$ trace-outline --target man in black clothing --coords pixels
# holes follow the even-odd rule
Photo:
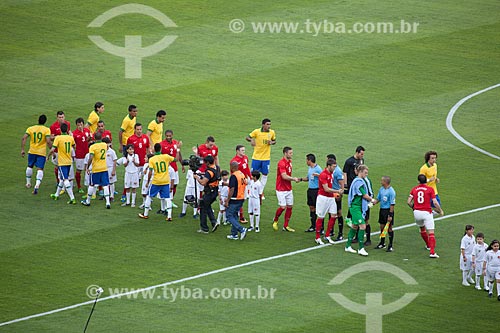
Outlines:
[[[195,173],[194,177],[198,183],[204,187],[203,191],[203,195],[200,201],[200,226],[199,233],[208,234],[209,230],[207,222],[207,216],[210,220],[212,225],[212,233],[216,230],[218,226],[211,204],[217,199],[218,191],[218,185],[220,178],[220,170],[219,166],[216,166],[214,157],[209,155],[204,158],[204,162],[206,166],[205,174]]]

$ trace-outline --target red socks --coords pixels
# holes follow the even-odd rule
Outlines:
[[[325,233],[326,237],[330,237],[331,234],[333,230],[333,228],[335,224],[336,217],[331,216],[328,222],[326,234]]]
[[[315,224],[316,232],[316,239],[320,238],[322,225],[323,225],[324,218],[320,218],[318,217],[316,221],[316,226]]]
[[[426,247],[430,247],[429,244],[429,238],[426,231],[420,231],[421,236],[424,241],[426,245]]]
[[[274,219],[274,222],[277,222],[279,218],[285,209],[280,207],[276,210],[276,211]]]
[[[78,189],[82,188],[81,187],[81,174],[80,172],[76,172],[75,175],[75,177],[77,184]]]
[[[292,214],[292,209],[291,207],[287,207],[285,213],[285,218],[284,216],[285,221],[284,222],[284,226],[285,228],[288,227],[289,221]]]
[[[435,254],[435,247],[436,243],[435,236],[434,234],[429,234],[428,241],[430,242],[428,242],[430,249],[430,254]]]

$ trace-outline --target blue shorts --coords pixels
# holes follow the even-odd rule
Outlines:
[[[156,197],[158,193],[160,194],[160,198],[163,199],[171,198],[170,197],[170,184],[162,185],[156,185],[152,184],[149,189],[149,191],[148,195],[152,198]]]
[[[69,174],[71,166],[69,165],[65,166],[59,166],[58,169],[59,174],[59,178],[64,180],[69,179]]]
[[[262,174],[264,175],[268,175],[269,173],[270,164],[270,160],[252,160],[251,171],[255,171],[254,170],[258,171]]]
[[[441,202],[439,197],[440,196],[436,194],[436,199],[438,202],[441,207]],[[434,208],[435,208],[435,206],[432,200],[431,203],[431,207]]]
[[[109,179],[108,172],[107,170],[105,171],[96,173],[92,173],[91,176],[91,185],[93,186],[97,185],[104,186],[108,186],[109,184]]]
[[[33,168],[33,166],[35,166],[39,169],[44,169],[44,166],[46,161],[46,157],[44,156],[33,154],[28,154],[28,167]]]

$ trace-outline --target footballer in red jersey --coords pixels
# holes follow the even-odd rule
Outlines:
[[[50,126],[51,138],[51,139],[53,143],[55,137],[62,134],[60,125],[65,122],[68,127],[68,129],[67,134],[71,135],[70,125],[69,121],[65,120],[65,115],[63,111],[57,111],[56,116],[57,118],[55,122]],[[58,172],[58,167],[56,165],[54,171],[56,179],[56,183],[59,183]],[[52,163],[57,164],[57,155],[55,154],[54,153]],[[57,149],[53,152],[57,153]]]
[[[148,149],[150,145],[149,137],[142,133],[142,124],[136,123],[134,127],[134,134],[127,139],[127,144],[132,144],[134,147],[134,152],[138,155],[139,159],[139,166],[142,172],[142,168],[147,161],[147,155]]]
[[[165,132],[165,140],[160,142],[162,148],[161,153],[163,154],[167,154],[175,158],[179,161],[182,161],[182,155],[180,149],[182,145],[182,141],[178,141],[173,138],[173,131],[168,128]],[[177,186],[179,182],[178,167],[177,163],[178,162],[174,161],[169,164],[175,172],[176,175],[173,186],[172,191],[173,196],[175,196]],[[185,172],[185,168],[184,165],[181,165],[182,169],[182,172]]]
[[[317,216],[316,225],[316,243],[323,244],[320,237],[324,219],[327,213],[331,215],[330,216],[325,236],[325,240],[332,244],[335,242],[329,237],[332,231],[335,223],[337,211],[337,207],[335,199],[335,196],[339,195],[339,191],[343,193],[343,189],[335,190],[333,188],[333,173],[336,167],[337,167],[336,160],[332,159],[328,159],[326,168],[320,173],[318,182],[319,186],[317,199],[316,202],[316,212]]]
[[[105,128],[105,123],[101,120],[99,120],[97,124],[97,128],[96,133],[95,131],[93,138],[95,141],[95,132],[96,134],[97,132],[101,133],[102,139],[107,138],[109,138],[111,142],[112,140],[112,135],[110,131],[106,129]]]
[[[75,178],[77,183],[78,191],[83,194],[83,190],[81,188],[81,173],[84,169],[84,162],[85,156],[89,151],[88,145],[91,140],[91,133],[89,129],[84,127],[85,123],[84,118],[78,118],[76,121],[76,130],[72,134],[75,141],[75,169],[76,167]]]
[[[215,144],[215,140],[213,136],[208,136],[210,137],[207,137],[206,143],[198,146],[197,150],[196,151],[196,147],[192,149],[195,150],[197,155],[203,160],[206,156],[213,156],[215,161],[215,165],[219,166],[218,155],[218,148]],[[199,169],[200,172],[204,173],[206,170],[206,164],[204,163]]]
[[[435,192],[433,188],[427,185],[427,177],[423,174],[419,174],[418,177],[419,185],[415,186],[411,191],[407,201],[408,205],[413,209],[415,222],[420,228],[420,233],[422,238],[426,244],[426,247],[430,249],[430,257],[433,258],[440,258],[435,251],[436,242],[434,232],[434,219],[431,206],[431,202],[433,203],[438,213],[443,217],[444,213],[437,200]]]
[[[275,214],[273,222],[273,228],[276,232],[278,229],[278,220],[284,210],[285,212],[283,231],[295,232],[295,230],[288,226],[292,212],[293,204],[293,195],[291,183],[292,181],[299,182],[302,180],[296,177],[292,177],[292,162],[293,150],[289,147],[284,147],[283,150],[284,157],[278,162],[276,185],[276,193],[279,206]]]

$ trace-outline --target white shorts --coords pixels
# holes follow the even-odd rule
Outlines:
[[[475,269],[475,275],[482,275],[483,267],[483,265],[484,261],[477,261],[476,259],[475,266],[476,264]]]
[[[147,174],[143,174],[141,171],[139,174],[139,176],[142,175],[142,179],[141,194],[144,195],[148,195],[149,189],[149,188],[146,183],[147,183]]]
[[[84,171],[85,175],[84,180],[84,186],[88,187],[90,183],[91,176],[91,172],[90,170],[90,174]]]
[[[472,269],[472,255],[465,255],[467,260],[465,263],[461,254],[460,255],[460,269],[463,271],[467,271]]]
[[[84,158],[82,159],[77,159],[73,160],[75,161],[75,167],[77,171],[81,171],[84,170],[84,165],[85,165],[84,163],[85,159]]]
[[[293,204],[293,191],[276,191],[276,195],[278,200],[278,205],[281,206],[292,206]]]
[[[112,169],[108,169],[109,184],[113,184],[117,182],[117,177],[116,172],[115,170],[115,174],[116,175],[112,176]]]
[[[139,187],[139,174],[137,173],[132,173],[126,172],[124,178],[124,186],[126,189],[130,188],[134,188],[134,189]]]
[[[220,198],[219,202],[219,210],[221,211],[225,211],[226,209],[227,208],[223,205],[225,204],[221,204],[220,202],[221,202],[220,200],[222,200],[223,203],[224,201],[228,198],[226,197],[220,197]]]
[[[486,272],[486,276],[489,281],[500,280],[500,269],[487,269]]]
[[[178,171],[175,171],[175,174],[174,185],[178,185],[179,183],[179,175]]]
[[[256,215],[254,216],[260,215],[260,198],[255,198],[249,197],[248,200],[248,213],[251,214]]]
[[[414,213],[414,217],[416,225],[420,227],[426,226],[424,227],[428,230],[434,230],[435,226],[434,225],[434,219],[432,213],[426,212],[428,211],[423,211],[415,210]]]
[[[319,218],[323,218],[325,217],[327,213],[333,214],[337,215],[337,207],[336,202],[334,197],[327,197],[322,195],[318,195],[317,197],[316,204],[316,214]]]

